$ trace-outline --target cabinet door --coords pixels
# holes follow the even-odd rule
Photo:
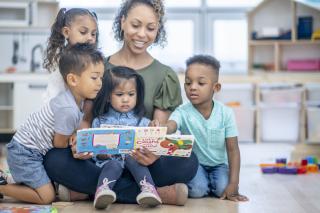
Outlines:
[[[26,120],[29,114],[37,110],[42,106],[43,102],[43,94],[45,91],[47,86],[46,82],[18,82],[14,84],[14,98],[13,102],[14,108],[14,112],[13,127],[16,129]]]

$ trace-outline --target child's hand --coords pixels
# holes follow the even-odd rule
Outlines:
[[[69,145],[72,146],[76,145],[77,137],[76,133],[74,133],[70,136],[69,141]]]
[[[74,158],[77,159],[85,160],[89,159],[93,157],[93,153],[91,152],[77,153],[76,145],[76,141],[75,143],[71,145],[71,150]]]
[[[229,183],[224,192],[220,198],[221,199],[226,199],[237,202],[240,201],[247,201],[249,200],[246,196],[239,194],[238,189],[238,185],[236,184]]]
[[[153,120],[149,123],[149,127],[159,127],[160,125],[160,121],[158,120]]]

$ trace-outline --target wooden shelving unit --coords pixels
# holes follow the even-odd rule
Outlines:
[[[320,29],[320,7],[315,6],[311,3],[305,4],[304,1],[286,0],[263,0],[258,6],[248,13],[248,71],[250,76],[257,71],[254,67],[254,64],[267,64],[270,72],[281,72],[286,71],[284,65],[288,59],[288,57],[292,57],[294,59],[300,59],[309,58],[311,53],[308,55],[310,49],[315,53],[312,57],[320,59],[320,40],[299,40],[297,37],[297,20],[299,16],[313,16],[313,29]],[[262,27],[277,27],[292,31],[291,32],[291,38],[286,40],[252,40],[252,32],[261,30]],[[320,69],[313,72],[320,74]],[[268,14],[270,17],[266,18]],[[289,47],[291,49],[286,51]],[[293,56],[287,56],[291,54]],[[267,61],[263,61],[264,58]],[[305,72],[302,69],[301,72]]]

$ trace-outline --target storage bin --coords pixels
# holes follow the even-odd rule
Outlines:
[[[263,103],[278,104],[290,102],[299,103],[303,102],[302,101],[302,97],[304,89],[302,86],[298,86],[286,84],[263,84],[265,85],[261,85],[261,100]]]
[[[320,143],[320,102],[318,107],[315,106],[311,106],[307,107],[307,141],[311,143]]]
[[[303,60],[288,60],[287,65],[287,70],[290,71],[319,71],[320,69],[320,59],[307,59]]]
[[[293,103],[289,103],[285,104],[269,105],[262,104],[259,106],[260,110],[260,124],[261,142],[287,142],[296,143],[299,138],[300,114],[300,105]]]
[[[307,100],[310,101],[319,101],[320,103],[320,84],[307,84],[305,85],[307,92]]]
[[[232,107],[234,111],[235,117],[239,135],[238,137],[238,141],[241,142],[254,142],[254,137],[255,117],[255,111],[256,111],[255,107],[251,106],[253,107]]]
[[[225,104],[236,103],[241,106],[252,106],[254,103],[254,95],[253,90],[254,92],[254,86],[251,84],[222,84],[222,87],[220,92],[216,93],[214,97],[215,99],[220,101]]]

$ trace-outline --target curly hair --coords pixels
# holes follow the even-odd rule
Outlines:
[[[61,8],[58,13],[55,21],[51,28],[51,34],[48,40],[48,46],[46,50],[46,53],[43,65],[49,72],[52,72],[58,66],[58,62],[62,51],[63,51],[66,46],[65,44],[66,40],[62,32],[63,27],[72,25],[72,23],[77,16],[86,16],[92,17],[95,21],[98,26],[97,19],[97,17],[95,13],[83,8],[73,8],[68,10],[65,8]],[[98,43],[98,39],[99,33],[97,28],[96,39],[96,46]]]
[[[122,17],[127,17],[128,14],[131,9],[135,6],[139,4],[147,5],[147,6],[151,7],[156,14],[158,18],[159,23],[159,27],[156,38],[155,37],[154,45],[158,45],[158,44],[163,47],[166,43],[167,42],[166,33],[164,26],[165,18],[164,20],[165,10],[163,0],[125,0],[122,4],[116,16],[113,24],[114,38],[118,41],[123,41],[124,37],[123,32],[121,26],[121,21]]]

